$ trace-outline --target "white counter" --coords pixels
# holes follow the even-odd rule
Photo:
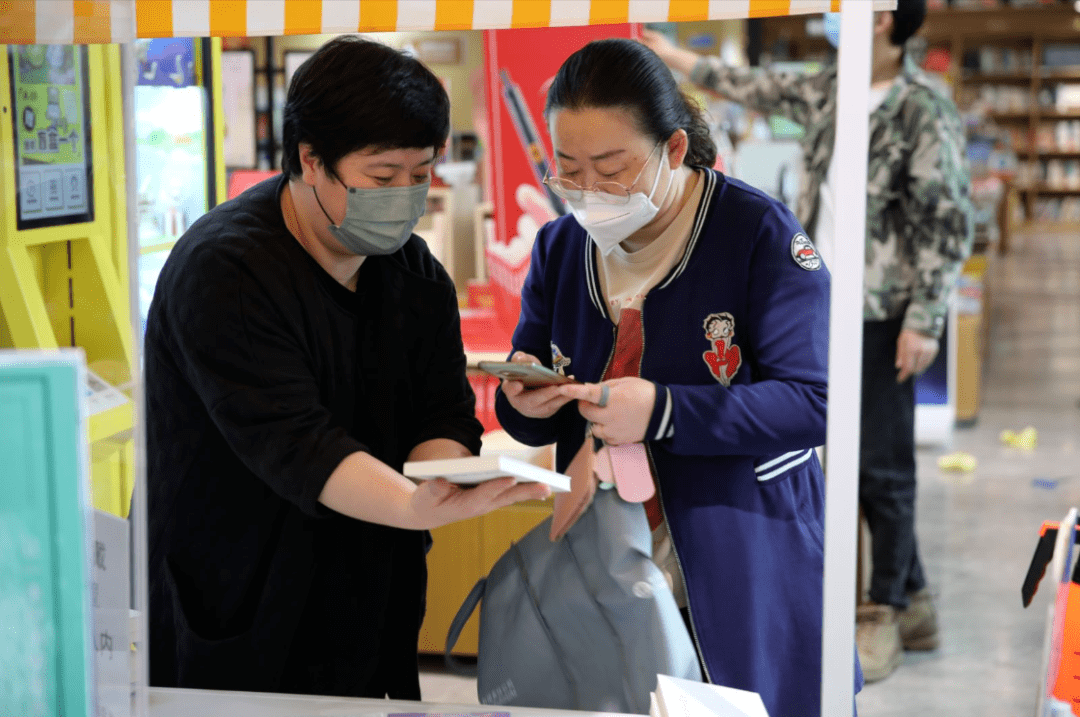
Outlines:
[[[578,712],[524,708],[495,707],[484,705],[462,705],[330,697],[314,697],[287,695],[159,688],[149,688],[150,717],[387,717],[398,714],[427,715],[434,717],[468,717],[484,715],[494,715],[514,717],[629,717],[613,713]]]

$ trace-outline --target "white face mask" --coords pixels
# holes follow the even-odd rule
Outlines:
[[[580,199],[568,202],[577,221],[589,234],[604,256],[608,255],[624,240],[651,222],[659,212],[659,206],[652,201],[661,174],[659,166],[649,196],[639,192],[632,193],[626,202],[619,197],[601,192],[585,191]],[[661,200],[666,197],[672,183],[674,174],[669,169],[669,179]],[[667,161],[667,147],[663,153],[663,161]]]

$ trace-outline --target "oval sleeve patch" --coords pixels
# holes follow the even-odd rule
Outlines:
[[[791,244],[791,255],[795,262],[802,268],[808,271],[815,271],[820,269],[822,265],[822,261],[820,255],[808,237],[802,233],[798,233],[794,235]]]

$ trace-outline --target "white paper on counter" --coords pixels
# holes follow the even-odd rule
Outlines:
[[[132,672],[129,627],[129,609],[102,608],[94,608],[94,640],[98,706],[96,714],[100,717],[129,717],[131,713]]]
[[[655,695],[660,717],[768,717],[768,714],[760,697],[757,693],[682,679],[659,674]]]
[[[149,691],[149,717],[283,717],[385,717],[389,714],[404,713],[438,715],[506,713],[511,717],[635,717],[632,715],[590,711],[570,711],[536,708],[400,701],[381,699],[326,697],[184,689],[152,687]]]
[[[86,372],[87,379],[84,391],[86,399],[88,415],[94,415],[127,403],[131,400],[123,393],[102,379],[88,368]]]
[[[131,602],[129,532],[128,521],[111,514],[94,509],[94,533],[95,539],[93,555],[93,607],[111,609],[128,610]]]
[[[656,692],[650,692],[650,709],[649,713],[650,717],[663,717],[656,696]]]

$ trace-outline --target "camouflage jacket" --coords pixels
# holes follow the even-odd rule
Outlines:
[[[970,254],[973,237],[973,209],[970,198],[970,181],[965,162],[963,128],[955,105],[932,86],[928,78],[909,59],[882,104],[870,117],[864,319],[881,320],[904,317],[904,327],[937,338],[944,329],[947,299],[964,260]],[[826,177],[833,150],[835,132],[837,71],[834,65],[819,74],[806,76],[768,72],[760,69],[725,67],[716,57],[702,57],[690,77],[699,86],[764,113],[783,115],[805,127],[803,146],[806,173],[795,213],[805,229],[812,230],[816,223],[821,185]]]

